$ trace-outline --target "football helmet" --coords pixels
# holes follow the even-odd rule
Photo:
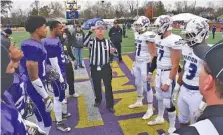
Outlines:
[[[209,32],[209,26],[207,22],[203,19],[196,18],[191,20],[185,25],[185,29],[181,32],[182,34],[183,39],[187,44],[189,46],[193,46],[198,43],[201,43],[208,38]]]
[[[167,31],[172,30],[172,27],[173,21],[171,17],[167,15],[162,15],[158,17],[155,21],[153,25],[153,28],[155,28],[155,31],[153,31],[159,35],[163,35],[162,34]]]
[[[134,31],[135,30],[138,32],[145,32],[149,26],[150,25],[150,21],[149,18],[148,18],[145,16],[141,16],[133,23],[134,27]]]

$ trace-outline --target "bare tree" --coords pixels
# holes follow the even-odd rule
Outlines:
[[[19,8],[15,10],[11,13],[11,17],[10,20],[11,22],[10,23],[15,25],[19,25],[23,26],[24,25],[24,21],[27,19],[28,15],[27,9],[23,9]]]
[[[114,4],[115,16],[118,18],[123,17],[127,15],[128,11],[128,9],[126,7],[125,3],[123,1],[119,1],[115,6]]]
[[[167,12],[171,12],[172,10],[172,4],[168,4],[165,8]]]
[[[7,9],[10,10],[11,10],[12,6],[12,3],[14,3],[10,0],[1,0],[1,14],[3,14],[7,13]]]
[[[63,9],[64,11],[64,9],[62,5],[64,5],[62,3],[57,1],[54,1],[50,3],[50,7],[51,11],[50,17],[54,18],[55,17],[64,17]]]
[[[33,13],[31,14],[35,15],[39,15],[39,12],[40,4],[39,0],[35,0],[31,5],[32,9],[33,7],[32,11]]]
[[[181,13],[183,10],[182,11],[183,3],[180,1],[178,1],[174,3],[176,10],[178,13]]]
[[[135,9],[137,8],[136,5],[137,5],[135,0],[127,0],[126,3],[129,9],[130,13],[131,16],[135,16],[134,13]]]

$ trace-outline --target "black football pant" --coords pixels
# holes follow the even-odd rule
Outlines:
[[[69,86],[69,95],[73,95],[75,91],[74,90],[74,74],[73,67],[71,62],[69,62],[66,66],[66,76],[67,82]]]
[[[113,108],[114,102],[112,88],[111,84],[112,78],[112,70],[110,64],[107,64],[100,68],[102,69],[98,71],[97,66],[91,66],[91,75],[94,87],[95,97],[96,97],[95,100],[96,103],[101,103],[102,99],[102,95],[101,80],[102,78],[105,87],[105,91],[106,105],[107,108]]]

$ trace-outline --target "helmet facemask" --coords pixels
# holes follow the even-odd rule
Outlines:
[[[197,44],[204,42],[208,37],[208,30],[202,29],[196,30],[198,29],[191,29],[187,28],[189,29],[186,28],[186,30],[182,31],[182,36],[183,40],[187,43],[187,45],[191,47]]]

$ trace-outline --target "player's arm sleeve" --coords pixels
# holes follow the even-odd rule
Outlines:
[[[51,66],[55,69],[58,74],[59,72],[60,78],[60,82],[64,82],[64,78],[63,78],[62,74],[58,61],[58,57],[52,57],[54,58],[49,58],[49,60],[51,64]]]
[[[153,73],[154,69],[155,70],[157,66],[157,56],[155,56],[153,57],[150,67],[151,65],[150,69],[151,71],[149,72]]]
[[[92,46],[92,42],[93,40],[92,36],[91,36],[93,32],[89,31],[87,35],[85,35],[84,40],[83,42],[85,47],[91,47]]]

